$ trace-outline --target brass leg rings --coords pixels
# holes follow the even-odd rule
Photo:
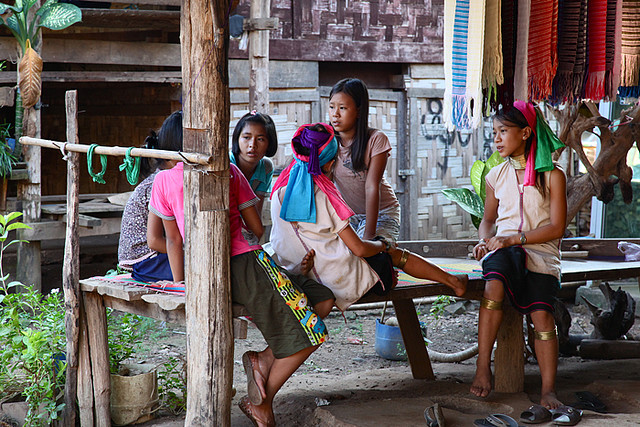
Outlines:
[[[492,310],[502,310],[502,307],[503,301],[497,301],[493,300],[483,297],[481,301],[481,307],[484,307],[485,309]]]
[[[403,269],[407,262],[410,254],[410,251],[405,249],[400,249],[402,250],[402,254],[398,264],[396,267],[400,269]]]
[[[557,327],[554,327],[554,329],[550,331],[546,331],[542,332],[535,330],[534,331],[534,335],[536,340],[546,341],[548,340],[552,340],[556,339],[557,335]]]

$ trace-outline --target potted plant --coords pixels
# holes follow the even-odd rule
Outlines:
[[[116,317],[111,309],[108,315],[108,333],[111,379],[111,417],[114,425],[125,425],[144,422],[153,418],[153,412],[157,409],[159,401],[158,394],[158,378],[155,366],[140,364],[125,364],[124,361],[131,358],[142,341],[145,333],[141,327],[141,317],[128,312]]]

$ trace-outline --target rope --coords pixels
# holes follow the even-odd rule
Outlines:
[[[130,153],[133,148],[132,146],[126,150],[124,161],[119,167],[120,172],[121,171],[125,170],[126,175],[128,182],[132,185],[136,185],[138,182],[140,169],[141,157],[132,157]]]
[[[93,171],[92,159],[95,148],[99,146],[98,144],[91,144],[88,150],[87,155],[87,159],[88,171],[94,182],[102,184],[106,184],[104,177],[106,171],[107,161],[107,155],[100,155],[100,159],[102,168],[101,172],[95,174]]]

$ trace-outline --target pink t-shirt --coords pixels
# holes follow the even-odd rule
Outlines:
[[[336,186],[351,209],[357,214],[366,214],[366,193],[365,186],[370,162],[372,158],[379,154],[385,153],[388,157],[391,150],[391,145],[386,135],[382,132],[378,130],[374,130],[371,134],[369,139],[364,158],[365,170],[357,172],[353,169],[351,157],[351,142],[347,145],[340,144],[338,151],[338,157],[334,171],[334,181]],[[399,206],[399,203],[391,186],[383,175],[380,186],[381,188],[380,192],[379,209],[384,210]]]
[[[230,205],[229,210],[230,224],[231,256],[237,255],[261,248],[255,235],[245,228],[240,214],[240,210],[256,204],[258,200],[245,177],[235,165],[230,164]],[[159,172],[154,181],[149,206],[149,211],[166,220],[175,220],[184,241],[183,167],[183,163],[178,163],[174,168]]]
[[[244,223],[241,216],[240,211],[248,207],[256,205],[259,200],[253,191],[248,181],[239,169],[231,162],[230,167],[230,205],[229,209],[230,227],[231,249],[231,256],[242,254],[257,249],[261,249],[256,236],[250,231],[244,227]]]
[[[183,195],[183,163],[181,162],[172,168],[167,170],[163,170],[158,173],[153,183],[149,205],[149,211],[161,218],[165,220],[175,220],[181,235],[184,241],[184,218]]]

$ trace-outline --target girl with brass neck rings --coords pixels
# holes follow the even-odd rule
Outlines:
[[[516,101],[513,105],[498,111],[493,120],[495,148],[506,162],[493,168],[486,176],[486,195],[484,216],[478,229],[480,240],[473,250],[474,257],[481,261],[486,284],[479,314],[478,338],[479,352],[476,372],[471,388],[472,394],[485,398],[492,390],[491,353],[502,318],[502,304],[506,294],[512,306],[520,313],[531,317],[535,330],[535,352],[540,368],[542,383],[540,405],[553,409],[561,405],[555,393],[558,353],[558,344],[553,314],[553,300],[560,287],[560,261],[559,244],[566,227],[567,204],[566,197],[566,178],[563,171],[552,162],[551,154],[563,145],[551,131],[540,111],[530,103]]]

